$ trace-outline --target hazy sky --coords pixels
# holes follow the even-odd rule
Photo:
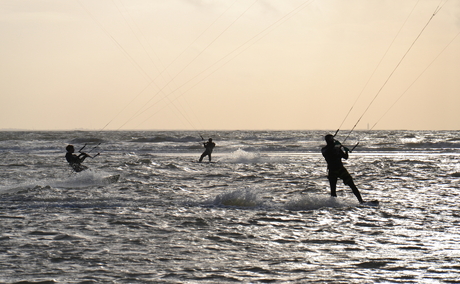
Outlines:
[[[460,129],[460,0],[235,0],[0,0],[0,109],[0,129],[62,130],[67,129],[117,130],[134,129],[234,130],[241,129],[336,129],[343,123],[342,129],[351,129],[362,115],[358,128],[390,129]]]

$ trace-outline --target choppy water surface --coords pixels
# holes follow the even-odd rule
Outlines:
[[[358,132],[346,142],[351,146],[359,140],[360,144],[346,164],[365,200],[380,200],[380,206],[360,206],[349,189],[339,182],[337,199],[330,198],[325,163],[319,152],[323,142],[324,131],[236,132],[200,133],[206,137],[213,137],[217,145],[213,158],[216,163],[196,163],[202,149],[200,134],[188,132],[0,132],[0,283],[228,283],[232,282],[361,283],[460,283],[459,209],[460,149],[459,132],[448,131],[428,132],[402,131]],[[78,149],[87,143],[85,150],[102,155],[84,162],[91,170],[73,175],[64,161],[65,146],[71,142]],[[111,183],[104,177],[120,174],[119,182]]]

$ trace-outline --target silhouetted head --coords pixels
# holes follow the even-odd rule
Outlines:
[[[330,134],[329,134],[325,136],[325,141],[326,141],[328,145],[335,144],[334,136]]]
[[[208,142],[212,142],[212,138],[210,138],[209,137]]]
[[[74,146],[72,145],[68,145],[66,148],[67,152],[69,152],[73,153],[74,151]]]

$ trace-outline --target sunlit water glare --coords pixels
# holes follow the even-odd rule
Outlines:
[[[214,132],[203,134],[214,138],[217,145],[213,157],[214,163],[196,163],[202,151],[201,139],[196,132],[0,132],[1,179],[0,184],[0,283],[216,283],[264,283],[268,282],[321,283],[459,283],[460,277],[459,220],[460,140],[456,131],[420,132],[404,131],[356,132],[348,144],[361,142],[346,164],[365,200],[380,200],[380,206],[360,206],[350,190],[339,181],[337,198],[330,197],[325,163],[319,152],[325,132],[319,131]],[[78,150],[87,142],[86,150],[102,154],[85,162],[91,170],[77,174],[71,173],[64,157],[67,143],[73,143]],[[106,177],[120,175],[116,182]]]

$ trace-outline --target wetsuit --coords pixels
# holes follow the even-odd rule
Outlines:
[[[331,190],[331,196],[336,196],[336,186],[338,178],[342,179],[345,185],[348,185],[352,190],[354,194],[357,198],[359,202],[363,202],[362,198],[359,191],[355,185],[351,176],[345,168],[342,163],[342,159],[348,159],[348,151],[344,152],[340,147],[336,147],[334,143],[328,143],[321,151],[327,163],[328,167],[328,179],[330,184]]]
[[[202,154],[199,160],[200,163],[206,155],[207,156],[209,157],[209,161],[211,162],[211,156],[214,146],[215,148],[215,143],[211,141],[210,141],[203,143],[205,150]]]
[[[80,172],[87,169],[87,167],[82,165],[81,164],[86,157],[87,156],[83,156],[83,158],[80,158],[81,155],[79,156],[76,155],[71,153],[72,152],[67,152],[65,157],[70,166],[77,172]]]
[[[348,182],[352,179],[350,175],[344,167],[342,162],[342,158],[344,159],[348,159],[348,153],[344,152],[341,148],[335,147],[335,145],[328,145],[323,147],[321,151],[328,165],[328,178],[337,180],[337,178],[341,178],[344,182],[344,184],[348,185]]]

